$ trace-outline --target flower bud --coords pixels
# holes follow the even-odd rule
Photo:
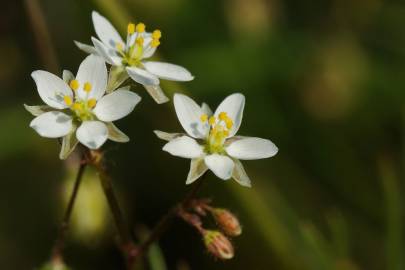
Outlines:
[[[212,208],[211,212],[215,220],[222,231],[227,235],[232,237],[239,236],[242,232],[242,230],[239,221],[234,214],[229,211],[225,209],[219,208]]]
[[[217,231],[209,230],[205,230],[203,233],[203,237],[204,243],[208,251],[217,258],[224,260],[233,258],[234,254],[234,250],[233,246],[227,237],[224,236],[221,232]]]

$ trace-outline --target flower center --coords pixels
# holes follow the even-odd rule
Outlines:
[[[210,126],[210,130],[208,135],[206,139],[205,151],[210,154],[215,153],[224,154],[224,144],[226,139],[229,134],[229,130],[233,127],[233,123],[232,119],[228,116],[226,112],[221,112],[218,117],[212,116],[208,118],[207,114],[202,114],[200,118],[201,122],[206,123],[207,121]]]
[[[151,35],[152,40],[148,44],[147,46],[144,45],[145,41],[145,30],[146,26],[142,23],[135,24],[130,22],[127,27],[127,40],[125,45],[121,43],[116,43],[116,49],[118,53],[122,58],[122,64],[128,66],[134,66],[138,67],[142,65],[141,61],[143,58],[145,51],[152,48],[156,48],[160,45],[161,31],[157,30],[153,31]]]
[[[94,115],[92,112],[92,110],[95,106],[97,102],[95,98],[87,99],[89,98],[81,99],[78,97],[77,92],[80,86],[79,82],[76,80],[72,80],[69,84],[74,93],[73,98],[67,95],[63,97],[65,103],[74,114],[79,121],[88,121],[94,119]],[[88,94],[92,91],[92,85],[87,81],[83,86],[83,90]]]

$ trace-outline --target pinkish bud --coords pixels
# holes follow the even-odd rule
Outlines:
[[[233,258],[234,254],[234,250],[233,246],[227,237],[224,236],[221,232],[217,231],[209,230],[205,230],[203,234],[203,239],[206,247],[209,252],[217,258],[222,259],[224,260]]]
[[[239,221],[234,214],[229,211],[225,209],[219,208],[212,208],[211,212],[215,220],[222,231],[229,236],[233,237],[238,236],[242,233],[242,230]]]

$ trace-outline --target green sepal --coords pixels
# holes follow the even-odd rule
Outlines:
[[[150,95],[155,101],[156,103],[161,104],[165,103],[169,101],[169,98],[165,95],[163,91],[159,85],[144,85],[145,88]]]
[[[108,139],[109,139],[116,142],[124,143],[129,141],[130,140],[129,137],[120,130],[111,122],[107,123],[106,124],[108,131]]]
[[[34,116],[38,116],[42,114],[50,111],[54,111],[55,109],[47,105],[36,105],[32,106],[24,104],[25,109],[29,112]]]
[[[76,131],[77,127],[74,123],[72,129],[70,132],[70,133],[63,137],[62,140],[61,150],[59,156],[59,157],[61,160],[65,160],[74,150],[78,143],[78,141],[76,135]]]
[[[251,181],[246,172],[241,162],[237,159],[235,159],[233,158],[234,163],[234,167],[232,175],[233,179],[241,185],[247,187],[251,187]]]
[[[186,181],[186,185],[193,183],[195,181],[205,173],[208,169],[208,168],[205,163],[203,156],[202,158],[196,158],[191,160],[189,173]]]
[[[184,135],[185,134],[179,133],[169,133],[157,130],[154,130],[155,135],[159,138],[166,141],[170,141],[178,137],[180,137]]]
[[[111,66],[109,74],[108,82],[106,92],[109,93],[113,92],[115,90],[126,81],[129,77],[126,70],[124,66]]]

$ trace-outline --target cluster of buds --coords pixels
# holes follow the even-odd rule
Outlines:
[[[189,211],[183,208],[178,209],[178,215],[197,230],[202,235],[204,243],[208,252],[217,258],[225,260],[233,258],[234,254],[234,249],[229,237],[234,237],[239,236],[242,232],[241,226],[236,216],[228,210],[223,208],[216,208],[211,206],[211,201],[206,199],[201,199],[197,200],[194,200],[190,205]],[[202,218],[207,217],[208,213],[212,216],[219,230],[204,229],[203,225]]]

